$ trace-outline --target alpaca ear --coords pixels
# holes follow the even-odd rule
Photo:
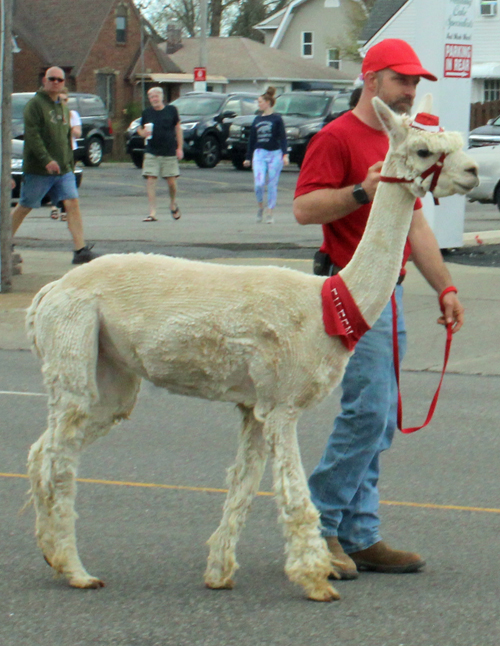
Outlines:
[[[416,111],[417,114],[422,113],[432,114],[432,110],[433,100],[432,94],[428,93],[422,97],[419,103],[418,107]]]
[[[380,121],[395,146],[399,145],[406,137],[406,129],[402,126],[401,121],[393,111],[378,97],[374,97],[372,100],[373,107]]]

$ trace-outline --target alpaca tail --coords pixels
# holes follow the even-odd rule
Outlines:
[[[35,322],[37,311],[42,300],[48,292],[49,292],[56,286],[59,281],[58,280],[49,283],[42,287],[33,299],[32,303],[27,310],[25,324],[26,333],[29,341],[31,342],[33,352],[39,356],[41,356],[36,343],[36,337]]]
[[[96,377],[98,354],[99,332],[99,314],[97,297],[91,292],[73,287],[66,287],[62,281],[58,280],[43,287],[34,298],[26,317],[26,332],[35,352],[42,359],[44,379],[51,401],[65,402],[76,414],[75,407],[84,416],[89,406],[98,400],[98,390]]]

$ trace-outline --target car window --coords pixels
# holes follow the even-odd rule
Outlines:
[[[242,115],[253,115],[257,114],[258,108],[257,98],[243,97],[241,101],[242,105]]]
[[[498,116],[494,121],[493,120],[491,125],[498,126],[500,126],[500,116]]]
[[[239,98],[230,98],[227,102],[224,107],[224,112],[234,112],[237,116],[241,116],[242,112],[241,106]]]
[[[309,117],[319,117],[324,114],[331,99],[326,96],[283,94],[277,100],[274,109],[281,114],[288,115],[295,115]]]
[[[20,95],[12,94],[12,119],[23,119],[23,112],[25,107],[28,102],[35,94]]]
[[[89,95],[90,96],[79,97],[79,112],[82,117],[89,116],[101,115],[106,114],[106,109],[103,102],[101,98],[96,95],[95,96]]]
[[[332,113],[347,110],[350,108],[349,104],[350,98],[349,94],[344,96],[339,96],[335,98],[332,104],[331,111]]]
[[[219,97],[196,96],[194,95],[181,97],[172,102],[171,105],[174,105],[177,109],[179,115],[188,116],[205,116],[218,113],[223,103],[224,99]]]

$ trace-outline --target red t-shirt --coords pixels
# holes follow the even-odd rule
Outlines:
[[[385,131],[373,129],[360,120],[349,111],[326,126],[313,137],[307,149],[296,186],[295,197],[320,189],[340,188],[360,183],[366,178],[368,169],[378,161],[384,160],[389,147],[389,140]],[[323,226],[324,240],[320,250],[328,253],[333,263],[343,268],[350,260],[362,237],[371,208],[371,204],[361,206],[346,216]],[[407,240],[404,252],[403,266],[411,253],[410,242]],[[416,198],[415,209],[421,208],[421,200]]]

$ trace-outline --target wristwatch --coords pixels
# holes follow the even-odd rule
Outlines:
[[[371,201],[361,184],[356,184],[353,189],[352,194],[354,198],[359,204],[364,205],[369,204]]]

